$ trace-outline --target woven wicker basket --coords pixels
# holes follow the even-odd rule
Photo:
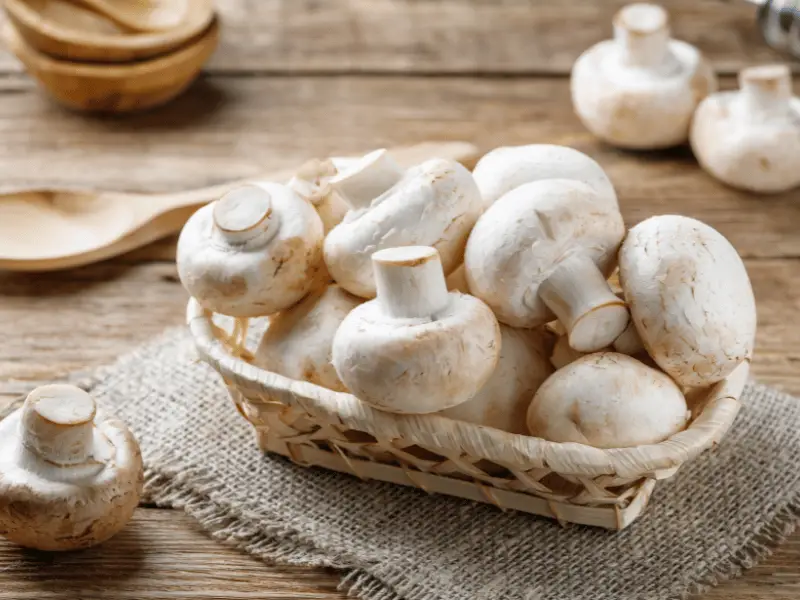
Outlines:
[[[214,323],[210,314],[191,299],[186,317],[201,357],[221,374],[239,411],[255,427],[260,448],[285,456],[301,466],[319,466],[359,477],[413,486],[431,493],[441,493],[553,518],[562,523],[570,522],[621,530],[642,514],[657,480],[672,476],[681,465],[718,442],[735,419],[740,406],[739,400],[750,366],[743,363],[731,376],[690,401],[693,419],[689,427],[661,444],[605,450],[574,443],[554,443],[528,436],[516,435],[435,415],[397,415],[373,409],[354,396],[268,372],[247,362],[252,355],[242,347],[247,321],[238,321],[231,334]]]

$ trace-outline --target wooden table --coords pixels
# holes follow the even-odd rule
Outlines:
[[[429,139],[469,139],[487,150],[502,144],[548,142],[573,146],[597,158],[615,182],[629,226],[654,213],[678,213],[698,217],[725,233],[745,258],[759,303],[759,330],[755,377],[800,394],[800,192],[765,198],[730,191],[700,172],[687,149],[645,154],[622,152],[596,142],[571,113],[568,88],[569,66],[583,49],[609,35],[611,17],[621,1],[571,0],[529,2],[520,0],[220,0],[224,39],[204,78],[175,103],[150,113],[124,118],[90,118],[66,112],[43,98],[12,57],[0,53],[0,186],[7,188],[30,184],[88,186],[137,191],[179,190],[257,174],[268,168],[296,165],[307,158]],[[33,275],[0,273],[0,404],[71,371],[103,364],[171,325],[181,324],[186,296],[176,280],[173,238],[109,262],[68,272]],[[320,570],[273,567],[214,543],[180,512],[143,507],[125,532],[101,548],[81,553],[52,556],[22,551],[0,541],[0,599],[188,599],[338,598],[336,574]],[[708,0],[671,0],[675,34],[704,48],[722,77],[723,87],[735,86],[734,74],[742,65],[776,60],[761,42],[748,5]],[[707,598],[788,600],[800,597],[800,535],[796,535],[761,566],[703,596]]]

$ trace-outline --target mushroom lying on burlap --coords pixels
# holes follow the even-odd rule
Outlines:
[[[0,422],[0,534],[21,546],[50,551],[86,548],[101,543],[119,532],[129,521],[138,503],[143,483],[142,459],[136,440],[124,424],[117,420],[97,420],[94,400],[84,391],[69,385],[49,385],[38,388],[29,394],[22,408]]]
[[[490,310],[483,302],[469,295],[447,291],[439,253],[432,247],[409,246],[381,250],[372,255],[378,297],[353,309],[336,332],[333,344],[333,363],[341,380],[354,395],[374,407],[397,413],[426,413],[437,412],[464,402],[473,397],[488,380],[497,363],[500,346],[499,324]]]
[[[606,208],[591,187],[578,181],[551,179],[522,185],[507,193],[490,207],[477,222],[469,238],[465,254],[466,275],[470,291],[493,309],[500,322],[516,327],[538,327],[557,317],[568,331],[570,347],[583,352],[596,351],[611,344],[626,328],[629,318],[625,304],[610,290],[606,277],[615,266],[616,253],[625,233],[622,217],[616,208]]]
[[[274,183],[261,182],[246,185],[228,193],[219,200],[198,210],[184,226],[179,239],[177,251],[178,274],[185,288],[205,309],[235,317],[252,317],[268,315],[288,307],[303,298],[325,273],[322,250],[323,238],[323,225],[314,207],[286,186]]]
[[[482,157],[473,169],[473,175],[487,208],[508,192],[521,185],[547,179],[566,179],[578,181],[586,184],[594,190],[596,201],[609,208],[616,208],[618,204],[616,193],[611,182],[600,165],[588,156],[574,149],[563,146],[544,144],[534,144],[521,146],[496,148]]]
[[[638,3],[623,7],[614,18],[614,39],[600,42],[582,54],[573,65],[571,80],[572,101],[575,111],[585,126],[598,137],[616,146],[634,149],[651,149],[669,147],[687,142],[693,113],[698,104],[718,87],[713,71],[697,49],[688,43],[671,39],[667,12],[659,5]]]
[[[756,308],[752,289],[745,266],[733,246],[718,232],[704,223],[687,217],[667,215],[648,218],[631,229],[619,252],[620,280],[636,329],[647,352],[662,370],[683,386],[705,386],[724,379],[742,362],[751,359],[756,329]]]
[[[404,172],[394,172],[384,161],[373,160],[368,169],[355,169],[338,180],[330,182],[352,208],[343,221],[326,236],[324,248],[326,266],[336,282],[351,293],[364,298],[374,298],[376,289],[370,258],[373,253],[384,248],[415,245],[432,246],[438,250],[446,275],[454,271],[461,262],[467,237],[482,209],[480,193],[469,171],[457,162],[443,159],[432,159]],[[397,181],[391,185],[394,175]]]
[[[704,169],[728,185],[755,192],[770,193],[785,191],[800,185],[800,97],[793,97],[791,73],[787,65],[768,65],[744,69],[739,76],[740,90],[715,94],[705,100],[697,109],[692,126],[691,141],[695,155]]]
[[[338,327],[350,311],[363,302],[337,285],[326,285],[311,291],[303,300],[289,308],[272,315],[255,355],[255,365],[294,379],[307,381],[337,391],[348,391],[337,375],[332,363],[332,343]]]
[[[527,424],[531,435],[555,442],[576,442],[600,448],[619,448],[658,443],[685,428],[690,415],[685,399],[677,385],[665,374],[623,354],[606,352],[587,355],[557,371],[541,385],[530,405],[527,415]]]
[[[531,399],[539,387],[553,371],[547,356],[547,339],[541,330],[517,329],[500,324],[501,341],[498,362],[489,380],[474,397],[454,407],[444,410],[441,414],[446,417],[502,430],[510,433],[521,434],[527,433],[526,414]]]

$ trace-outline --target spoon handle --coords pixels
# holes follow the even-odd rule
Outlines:
[[[198,208],[221,197],[228,192],[249,182],[262,180],[284,183],[296,174],[296,169],[282,169],[246,179],[238,180],[203,188],[174,193],[147,196],[143,194],[142,199],[146,199],[159,208],[159,212],[188,208]],[[443,158],[457,161],[471,168],[479,155],[478,149],[473,145],[465,142],[426,142],[410,146],[390,148],[389,153],[400,165],[406,168],[432,158]],[[142,207],[145,213],[153,213],[150,207]]]

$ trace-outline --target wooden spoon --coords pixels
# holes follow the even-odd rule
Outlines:
[[[39,51],[57,58],[78,61],[105,62],[127,62],[149,58],[175,50],[208,27],[214,17],[212,0],[195,0],[198,9],[190,11],[188,17],[175,28],[164,32],[137,33],[126,29],[104,16],[66,0],[5,0],[5,7],[10,20],[27,43]]]
[[[100,112],[127,112],[146,109],[166,102],[185,90],[196,77],[217,46],[219,29],[215,19],[208,29],[195,41],[174,53],[141,62],[122,64],[96,64],[71,62],[55,59],[29,46],[8,22],[3,28],[2,35],[7,45],[25,66],[28,71],[55,100],[73,109]]]
[[[118,255],[179,231],[195,210],[245,182],[245,180],[186,192],[169,194],[134,194],[80,190],[58,190],[46,189],[12,192],[0,196],[0,269],[23,271],[43,271],[63,269],[92,263]],[[409,166],[434,157],[455,159],[470,167],[478,157],[478,151],[473,145],[463,142],[429,142],[407,147],[394,148],[389,151],[402,165]],[[265,174],[254,179],[285,181],[294,176],[294,170],[288,169]]]
[[[189,12],[203,9],[193,0],[74,0],[77,2],[99,13],[104,15],[121,25],[132,30],[145,32],[162,31],[176,28],[185,20],[189,18]]]

